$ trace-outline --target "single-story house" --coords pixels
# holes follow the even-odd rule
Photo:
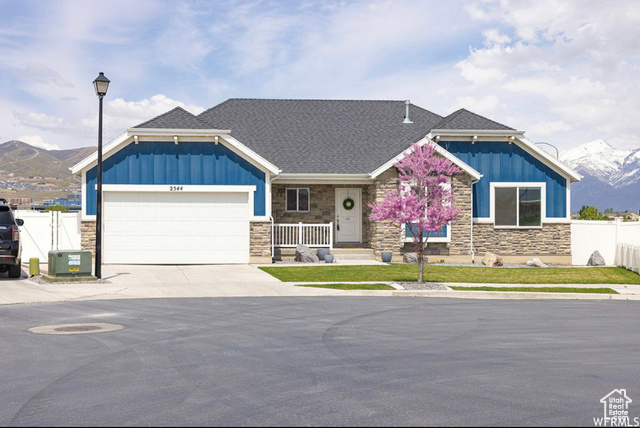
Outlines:
[[[105,263],[166,264],[271,262],[272,257],[288,257],[297,243],[318,247],[367,249],[377,256],[383,251],[391,251],[398,256],[412,249],[406,229],[369,220],[369,204],[383,199],[387,191],[397,185],[395,164],[414,143],[437,143],[439,153],[454,162],[461,171],[452,178],[455,204],[461,209],[461,217],[429,240],[428,252],[435,260],[467,262],[488,251],[498,253],[508,261],[523,261],[534,256],[553,263],[571,263],[570,185],[581,176],[535,145],[522,132],[461,108],[444,117],[405,101],[244,99],[230,99],[196,116],[179,107],[125,131],[104,147],[103,202],[103,259]],[[82,248],[94,250],[96,204],[97,156],[96,152],[71,168],[82,179]]]

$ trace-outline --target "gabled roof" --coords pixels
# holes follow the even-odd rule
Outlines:
[[[550,156],[516,130],[462,108],[444,118],[418,106],[409,103],[410,123],[404,123],[405,101],[347,100],[234,99],[230,99],[196,116],[178,107],[132,128],[106,146],[105,152],[116,151],[136,134],[163,135],[180,135],[186,138],[205,133],[210,136],[218,135],[258,160],[270,170],[293,175],[357,175],[368,176],[401,154],[414,143],[443,134],[466,136],[477,135],[510,137],[520,143],[533,154],[576,182],[581,178],[577,173]],[[80,171],[96,160],[90,156],[73,167],[73,171]],[[470,170],[472,176],[479,173]]]
[[[410,117],[412,124],[404,124],[405,101],[335,100],[238,99],[230,99],[198,115],[199,119],[205,121],[215,128],[230,129],[233,136],[244,144],[275,164],[285,173],[367,174],[423,138],[442,117],[412,104],[410,106]]]
[[[432,129],[436,129],[440,130],[444,129],[451,130],[514,130],[514,129],[462,108],[452,113],[433,126]]]
[[[213,127],[201,120],[191,113],[180,107],[175,107],[175,108],[158,116],[134,127],[134,128],[157,129],[210,129]]]

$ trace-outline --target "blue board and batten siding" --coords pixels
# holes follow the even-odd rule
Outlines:
[[[490,182],[546,182],[546,218],[563,218],[567,216],[567,179],[514,143],[510,144],[506,142],[477,142],[473,145],[469,142],[453,142],[439,141],[441,146],[483,175],[479,182],[474,184],[473,191],[473,218],[490,218]]]
[[[181,142],[177,145],[173,143],[163,142],[141,142],[137,144],[131,143],[103,161],[103,184],[150,185],[255,185],[254,202],[254,216],[266,216],[265,173],[223,145],[219,144],[192,142]],[[96,215],[96,202],[97,166],[86,172],[86,215]]]

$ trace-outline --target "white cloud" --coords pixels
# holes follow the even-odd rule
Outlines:
[[[538,137],[549,137],[556,136],[563,132],[570,131],[574,128],[571,125],[561,120],[556,121],[551,121],[536,123],[531,125],[527,130],[529,134],[534,135]]]
[[[500,45],[505,44],[511,42],[511,38],[508,36],[499,32],[499,30],[492,28],[493,29],[484,30],[482,33],[485,39],[485,45],[489,46],[493,46],[495,43]]]
[[[492,115],[496,110],[499,105],[499,98],[494,95],[488,95],[482,97],[476,98],[469,96],[465,96],[457,97],[456,104],[451,108],[454,109],[465,108],[481,115]]]
[[[640,146],[640,125],[635,118],[640,116],[640,99],[638,95],[638,64],[640,60],[640,13],[634,1],[616,3],[615,7],[605,2],[567,1],[542,0],[535,2],[488,0],[469,3],[465,9],[471,18],[490,27],[483,31],[484,46],[471,48],[469,56],[456,64],[461,76],[473,86],[465,87],[466,97],[476,98],[490,94],[499,97],[504,108],[498,107],[494,118],[500,122],[500,113],[533,135],[550,139],[561,145],[567,145],[588,136],[616,140],[630,148]],[[514,32],[514,37],[505,36]]]
[[[116,98],[105,103],[104,112],[104,123],[105,137],[108,141],[121,133],[127,129],[137,125],[166,112],[176,107],[181,107],[195,115],[204,111],[203,107],[195,105],[188,105],[183,102],[169,98],[163,94],[157,94],[149,98],[135,101],[127,101],[121,98]],[[93,132],[97,131],[97,115],[87,116],[80,121],[84,128]]]
[[[19,111],[17,110],[13,112],[14,117],[19,124],[26,127],[41,130],[46,130],[56,132],[64,132],[69,129],[64,118],[60,117],[52,116],[40,113]]]
[[[59,150],[60,148],[58,145],[45,142],[43,138],[39,135],[23,135],[16,139],[24,142],[36,147],[42,148],[46,150]]]

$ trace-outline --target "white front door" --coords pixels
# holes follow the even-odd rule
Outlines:
[[[361,242],[362,216],[362,206],[361,208],[362,197],[360,188],[337,188],[335,194],[336,220],[336,243],[347,243],[352,242],[357,243]],[[348,209],[351,205],[352,209]]]

